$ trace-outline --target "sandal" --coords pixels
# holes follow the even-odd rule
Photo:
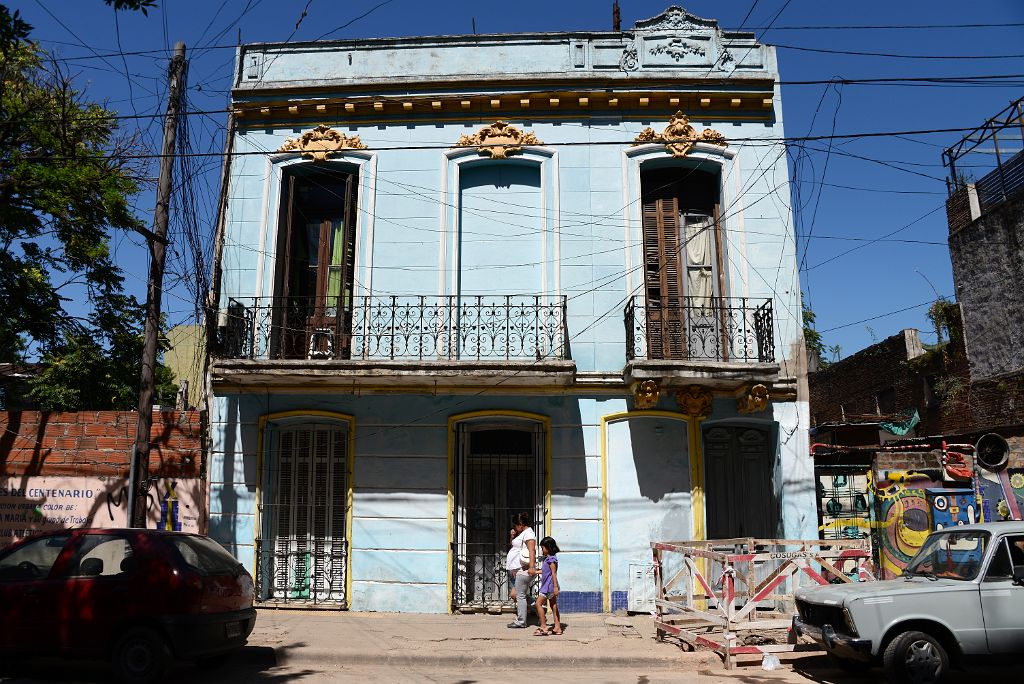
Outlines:
[[[549,631],[539,628],[538,628],[533,632],[533,636],[547,636],[551,633]]]

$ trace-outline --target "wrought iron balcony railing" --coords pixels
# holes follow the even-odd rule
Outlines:
[[[323,298],[230,298],[224,324],[218,328],[220,358],[273,359],[414,360],[525,360],[570,358],[566,322],[566,298],[522,295],[500,296],[367,296],[344,300],[338,297],[329,302]]]
[[[775,357],[772,300],[753,302],[744,298],[684,297],[680,305],[672,306],[649,302],[642,295],[630,299],[625,310],[625,323],[627,343],[627,358],[632,359],[707,360],[729,362],[775,362]]]

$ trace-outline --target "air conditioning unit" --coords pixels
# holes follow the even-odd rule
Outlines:
[[[654,565],[650,563],[630,563],[629,568],[629,586],[627,600],[627,611],[633,613],[653,613],[655,609],[655,602],[656,590],[654,572]]]

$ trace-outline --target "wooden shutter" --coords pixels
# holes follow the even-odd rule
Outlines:
[[[679,212],[679,201],[671,185],[645,194],[643,199],[642,216],[644,240],[644,257],[648,336],[648,358],[685,358],[684,328],[683,265],[683,245],[680,239]]]

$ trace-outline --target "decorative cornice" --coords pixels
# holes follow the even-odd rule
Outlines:
[[[656,407],[660,397],[660,391],[657,381],[648,379],[633,385],[634,405],[636,409],[651,409]]]
[[[479,154],[489,156],[493,159],[506,159],[508,155],[522,152],[523,147],[529,145],[543,145],[532,132],[524,132],[518,128],[504,121],[499,120],[471,135],[462,135],[456,143],[455,147],[478,147]]]
[[[662,133],[658,134],[650,127],[644,128],[635,138],[634,145],[653,143],[665,144],[667,148],[674,157],[685,157],[698,141],[721,146],[729,145],[724,136],[713,129],[706,128],[698,135],[694,127],[690,124],[687,116],[679,110],[671,119],[669,123]]]
[[[695,384],[675,392],[675,399],[681,411],[687,415],[694,417],[705,417],[711,414],[712,406],[712,393],[706,388]]]
[[[679,38],[673,38],[667,43],[658,45],[650,50],[651,55],[665,54],[677,62],[683,61],[687,54],[692,54],[701,57],[705,57],[707,51],[704,46]]]
[[[737,411],[741,414],[746,414],[762,412],[767,408],[770,396],[767,386],[763,384],[756,384],[751,387],[743,394],[737,398]]]
[[[681,7],[673,5],[657,16],[647,19],[636,21],[634,26],[637,30],[652,31],[670,30],[672,31],[717,28],[717,20],[707,19],[690,14]]]
[[[360,140],[359,136],[350,137],[326,125],[321,125],[308,131],[297,139],[289,139],[276,151],[280,153],[289,152],[297,152],[315,162],[323,162],[330,156],[345,149],[365,149],[366,147]]]

